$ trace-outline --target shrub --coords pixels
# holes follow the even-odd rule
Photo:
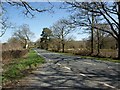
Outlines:
[[[89,55],[90,54],[90,50],[84,49],[71,49],[69,50],[65,50],[66,53],[71,53],[77,55]]]
[[[10,50],[6,51],[2,51],[2,60],[3,64],[5,64],[10,63],[12,59],[17,58],[19,58],[25,56],[28,52],[28,50]]]

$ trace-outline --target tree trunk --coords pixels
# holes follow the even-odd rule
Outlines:
[[[28,49],[28,43],[26,39],[25,40],[25,44],[23,48]]]
[[[61,49],[60,45],[61,45],[59,41],[57,47],[57,51],[60,51],[60,47]]]
[[[63,42],[62,44],[62,51],[64,54],[64,48],[65,44]]]
[[[94,16],[92,12],[92,20],[91,33],[91,55],[93,52],[93,36],[94,24]]]
[[[99,31],[97,29],[97,55],[99,55],[100,51],[100,42],[99,35]]]
[[[91,31],[91,55],[93,52],[93,28]]]
[[[64,38],[64,32],[63,34],[64,30],[63,28],[61,33],[62,37],[62,51],[64,54],[64,45],[65,47]]]
[[[118,59],[120,59],[120,35],[119,33],[118,44]]]
[[[118,59],[120,59],[120,2],[118,2],[118,17],[119,23],[119,27],[118,30],[119,28],[118,33]]]
[[[48,50],[48,41],[46,41],[46,50]]]

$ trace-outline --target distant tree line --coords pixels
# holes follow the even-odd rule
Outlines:
[[[119,1],[107,2],[78,2],[75,0],[70,2],[68,1],[64,1],[62,4],[61,9],[65,9],[69,11],[70,12],[72,12],[69,18],[69,20],[63,20],[58,21],[56,25],[53,25],[52,29],[50,28],[52,30],[52,33],[56,40],[60,44],[57,44],[58,51],[62,46],[62,50],[64,53],[64,49],[66,40],[66,36],[74,29],[79,27],[83,29],[84,27],[85,32],[91,33],[90,34],[90,38],[87,40],[90,41],[90,45],[91,55],[94,53],[94,49],[97,48],[97,53],[99,56],[100,50],[100,49],[106,46],[105,38],[108,37],[110,38],[108,39],[114,40],[116,41],[114,49],[115,48],[116,48],[118,53],[118,59],[120,59],[120,12],[120,3]],[[20,2],[16,2],[12,1],[7,2],[8,5],[13,6],[19,8],[23,8],[23,12],[25,16],[34,16],[35,12],[43,12],[52,10],[53,6],[49,1],[50,7],[51,8],[42,8],[44,9],[36,8],[30,4],[32,3],[20,0]],[[7,28],[8,28],[12,25],[7,24],[7,20],[6,17],[3,17],[1,22],[0,23],[1,24],[3,29],[0,31],[1,33],[0,37],[3,36]],[[0,16],[1,18],[6,12],[5,11],[4,3],[0,1],[0,5],[3,10]],[[43,33],[42,35],[43,39],[42,43],[46,42],[47,44],[50,40],[50,38],[45,41],[43,40],[46,38]],[[58,32],[54,33],[53,32],[56,31],[56,27]],[[45,46],[48,47],[48,45]],[[46,49],[48,49],[47,47]]]
[[[53,32],[56,31],[56,33],[52,35],[58,34],[56,35],[58,40],[57,41],[59,42],[58,47],[58,51],[61,43],[62,50],[64,53],[64,48],[65,44],[64,35],[62,30],[64,29],[64,33],[67,29],[69,30],[67,32],[67,33],[73,30],[71,28],[74,28],[79,27],[83,29],[84,27],[85,32],[87,32],[91,34],[88,40],[87,41],[89,44],[91,52],[91,56],[93,54],[95,49],[97,49],[97,55],[99,55],[100,51],[100,49],[103,49],[109,46],[111,48],[117,49],[115,50],[118,51],[118,57],[120,60],[120,12],[120,2],[85,2],[78,2],[74,0],[73,2],[66,1],[62,7],[61,8],[69,10],[69,11],[73,13],[70,15],[69,20],[65,21],[65,23],[63,21],[61,25],[58,25],[60,24],[56,22],[56,25],[53,25],[52,30]],[[108,45],[112,43],[108,43],[106,42],[110,40],[113,41],[114,45]],[[70,29],[70,31],[68,28],[66,29],[65,25],[66,26],[71,26]],[[62,24],[64,23],[65,27],[64,25],[62,28]],[[59,30],[60,32],[60,37],[59,34]]]
[[[75,13],[72,15],[71,16],[71,20],[70,24],[74,24],[78,27],[81,27],[86,26],[88,31],[89,29],[91,33],[91,39],[90,37],[91,45],[91,55],[94,51],[93,50],[94,48],[93,44],[94,42],[94,38],[95,40],[94,36],[98,37],[97,38],[97,43],[98,53],[99,55],[99,50],[101,46],[102,42],[101,44],[101,37],[103,34],[101,33],[105,33],[105,35],[109,36],[115,39],[117,43],[118,44],[115,44],[117,48],[118,53],[118,57],[120,60],[120,12],[119,14],[120,10],[120,3],[119,1],[111,2],[78,2],[75,0],[71,2],[67,2],[67,0],[64,4],[64,8]]]

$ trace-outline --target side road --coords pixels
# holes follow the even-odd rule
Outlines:
[[[120,69],[119,71],[120,64],[116,63],[99,61],[95,60],[85,59],[83,59],[77,56],[70,56],[62,55],[60,54],[47,51],[46,50],[36,49],[36,52],[41,56],[45,58],[46,62],[46,63],[41,66],[40,66],[35,70],[28,76],[21,80],[16,85],[16,87],[12,88],[11,89],[11,90],[21,90],[22,88],[25,90],[62,90],[60,89],[67,90],[119,90],[120,88]]]

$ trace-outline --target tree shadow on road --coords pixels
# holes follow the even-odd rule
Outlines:
[[[3,90],[37,90],[117,90],[118,87],[120,89],[119,85],[120,81],[120,70],[119,70],[112,68],[108,69],[100,68],[94,68],[90,69],[88,66],[84,67],[84,68],[83,72],[82,70],[78,68],[74,68],[74,67],[71,69],[70,70],[63,68],[65,66],[60,67],[60,66],[56,64],[59,63],[66,60],[68,58],[64,57],[64,58],[60,56],[54,57],[56,56],[47,55],[47,57],[52,57],[50,58],[57,60],[50,64],[46,65],[41,68],[40,68],[31,74],[33,76],[29,77],[35,82],[26,82],[26,80],[23,81],[31,84],[27,86],[25,85],[17,86],[17,85],[13,88],[3,88]],[[78,58],[71,58],[74,60],[78,60]],[[69,61],[70,63],[70,60]]]

